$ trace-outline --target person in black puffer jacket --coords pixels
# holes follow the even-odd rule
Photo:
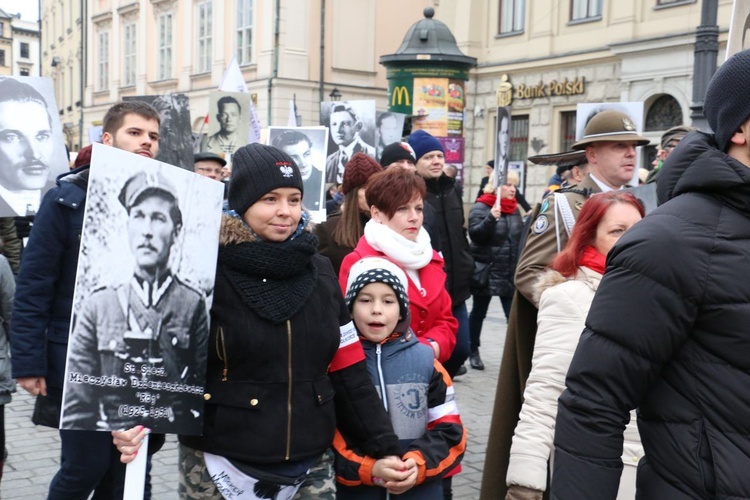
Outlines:
[[[501,200],[498,204],[493,181],[484,188],[485,192],[471,209],[469,215],[469,235],[471,239],[470,250],[476,265],[489,265],[488,282],[483,286],[472,285],[473,306],[469,318],[471,347],[469,360],[473,369],[484,370],[484,365],[479,354],[481,330],[492,296],[499,297],[506,317],[508,319],[515,289],[514,277],[519,251],[519,243],[523,229],[523,220],[518,209],[515,194],[519,178],[515,172],[508,172],[508,183],[501,188]]]
[[[551,487],[552,499],[615,499],[622,466],[621,457],[624,429],[630,409],[638,408],[638,425],[646,455],[638,465],[637,495],[643,499],[750,498],[750,405],[750,359],[747,354],[750,343],[750,267],[750,104],[745,83],[750,71],[750,51],[742,51],[726,61],[710,81],[703,111],[716,135],[693,131],[684,138],[665,162],[656,192],[662,205],[624,235],[608,255],[607,272],[594,299],[559,402],[555,443],[554,474]]]

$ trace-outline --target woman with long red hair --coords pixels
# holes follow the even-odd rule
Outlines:
[[[548,463],[551,464],[558,398],[565,388],[565,378],[598,285],[605,271],[606,255],[620,237],[644,216],[644,209],[632,193],[617,191],[592,196],[583,206],[567,244],[535,284],[535,292],[539,301],[538,326],[532,362],[532,369],[526,385],[519,423],[515,430],[506,480],[509,487],[506,499],[517,500],[541,499],[547,483]],[[625,466],[617,499],[635,498],[636,463],[644,455],[633,415],[626,431],[623,458]]]

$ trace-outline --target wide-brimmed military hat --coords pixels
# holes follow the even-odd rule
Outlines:
[[[559,153],[538,155],[528,157],[528,160],[537,165],[555,165],[559,167],[571,167],[580,165],[587,162],[586,156],[584,151],[574,151],[576,150]]]
[[[605,110],[596,114],[588,123],[585,128],[583,137],[571,147],[575,150],[581,150],[592,143],[610,141],[621,141],[636,142],[636,146],[642,146],[648,144],[650,140],[638,134],[635,123],[626,113],[615,110]]]

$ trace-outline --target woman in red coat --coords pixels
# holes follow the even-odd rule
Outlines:
[[[370,177],[366,187],[366,198],[372,216],[365,226],[364,233],[353,252],[344,258],[339,275],[339,280],[342,290],[346,289],[347,280],[351,266],[364,257],[381,256],[399,265],[409,278],[408,292],[410,304],[411,322],[410,326],[420,341],[432,347],[438,360],[444,362],[449,358],[455,345],[458,324],[451,311],[451,299],[445,288],[446,277],[443,258],[431,248],[429,236],[423,226],[423,200],[426,189],[422,178],[402,169],[390,169]]]

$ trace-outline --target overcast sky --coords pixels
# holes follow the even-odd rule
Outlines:
[[[38,0],[0,0],[0,8],[10,15],[12,15],[21,12],[21,19],[28,21],[38,21]]]

